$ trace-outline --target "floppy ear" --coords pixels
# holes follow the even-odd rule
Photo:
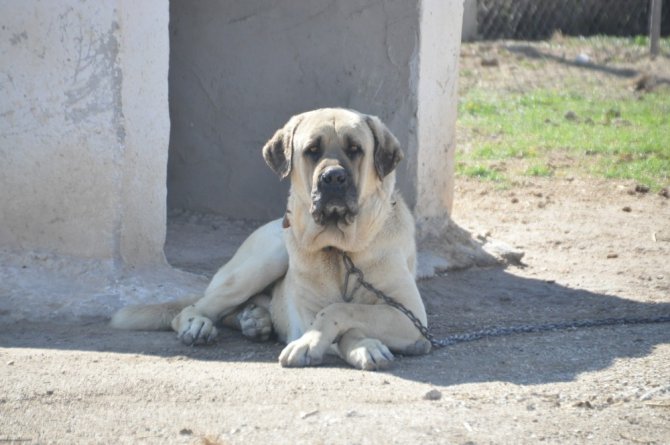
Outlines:
[[[281,129],[277,130],[270,140],[263,147],[262,152],[264,159],[270,168],[278,174],[281,179],[286,178],[291,172],[293,148],[293,135],[302,117],[299,115],[291,118]]]
[[[398,164],[404,157],[398,141],[395,137],[381,121],[380,119],[374,116],[366,116],[366,121],[372,132],[374,140],[374,165],[379,178],[382,179],[394,170]]]

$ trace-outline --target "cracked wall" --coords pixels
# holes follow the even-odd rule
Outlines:
[[[406,152],[406,159],[399,168],[399,184],[409,203],[415,202],[416,145],[414,132],[416,109],[416,75],[419,23],[419,3],[402,0],[375,1],[359,0],[344,2],[325,0],[309,2],[269,2],[262,0],[230,2],[172,0],[170,4],[171,23],[170,110],[172,123],[168,175],[168,205],[173,207],[215,212],[235,217],[266,218],[276,217],[284,211],[287,185],[279,182],[262,160],[261,148],[267,139],[295,113],[326,106],[348,107],[380,116],[398,137]]]
[[[0,4],[0,14],[3,18],[0,34],[0,187],[0,247],[24,250],[41,250],[87,258],[107,259],[132,264],[162,262],[165,227],[165,186],[169,117],[167,113],[168,9],[161,1],[152,0],[135,3],[123,0],[105,2],[70,0],[47,2],[2,0]]]

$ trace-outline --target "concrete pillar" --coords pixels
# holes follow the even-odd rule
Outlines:
[[[417,226],[417,242],[419,250],[419,276],[430,276],[437,270],[468,267],[474,264],[491,265],[503,262],[519,262],[523,253],[504,243],[494,240],[481,241],[473,238],[470,233],[460,227],[451,220],[450,215],[453,203],[454,177],[455,131],[457,104],[458,65],[463,18],[463,1],[422,0],[421,4],[419,45],[417,71],[416,151],[416,174],[413,178],[416,185],[416,199],[414,210]]]
[[[46,2],[1,0],[0,5],[3,26],[0,30],[0,210],[0,247],[27,250],[39,250],[78,257],[122,262],[133,266],[164,262],[166,173],[169,120],[167,105],[168,35],[168,6],[161,0],[133,1],[58,0]]]
[[[169,39],[168,33],[169,9],[164,0],[119,0],[118,13],[120,24],[120,67],[123,77],[121,91],[124,139],[123,177],[120,190],[121,200],[121,221],[118,228],[120,235],[120,256],[125,264],[142,266],[165,262],[163,250],[166,233],[167,164],[170,127],[168,100]]]
[[[167,267],[163,252],[166,229],[166,172],[169,131],[168,94],[169,14],[167,1],[159,0],[50,0],[0,0],[0,230],[0,322],[24,319],[67,319],[107,315],[124,304],[179,297],[197,292],[204,283]]]
[[[462,1],[423,0],[421,4],[418,71],[416,144],[418,148],[416,177],[417,191],[415,210],[415,216],[419,225],[424,231],[448,218],[453,202],[453,186],[458,74],[458,67],[463,6]]]

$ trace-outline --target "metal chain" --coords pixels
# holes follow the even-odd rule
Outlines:
[[[461,334],[455,334],[439,339],[435,337],[409,309],[365,280],[363,272],[356,267],[348,254],[341,252],[346,271],[343,297],[344,301],[349,302],[353,299],[355,292],[361,287],[365,288],[387,304],[395,308],[404,314],[430,343],[434,347],[439,348],[465,342],[469,342],[486,338],[491,338],[526,333],[537,333],[554,332],[584,328],[590,328],[608,326],[633,325],[663,323],[670,322],[670,316],[644,317],[631,317],[596,319],[575,320],[567,322],[551,323],[536,325],[523,325],[507,327],[492,327]],[[351,293],[347,293],[349,282],[351,274],[355,276],[358,283]]]

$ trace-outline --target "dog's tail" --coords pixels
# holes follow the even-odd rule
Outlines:
[[[121,309],[113,315],[110,324],[114,328],[126,330],[170,330],[172,321],[184,308],[198,300],[199,297],[193,297],[187,299],[159,304],[128,306]]]

